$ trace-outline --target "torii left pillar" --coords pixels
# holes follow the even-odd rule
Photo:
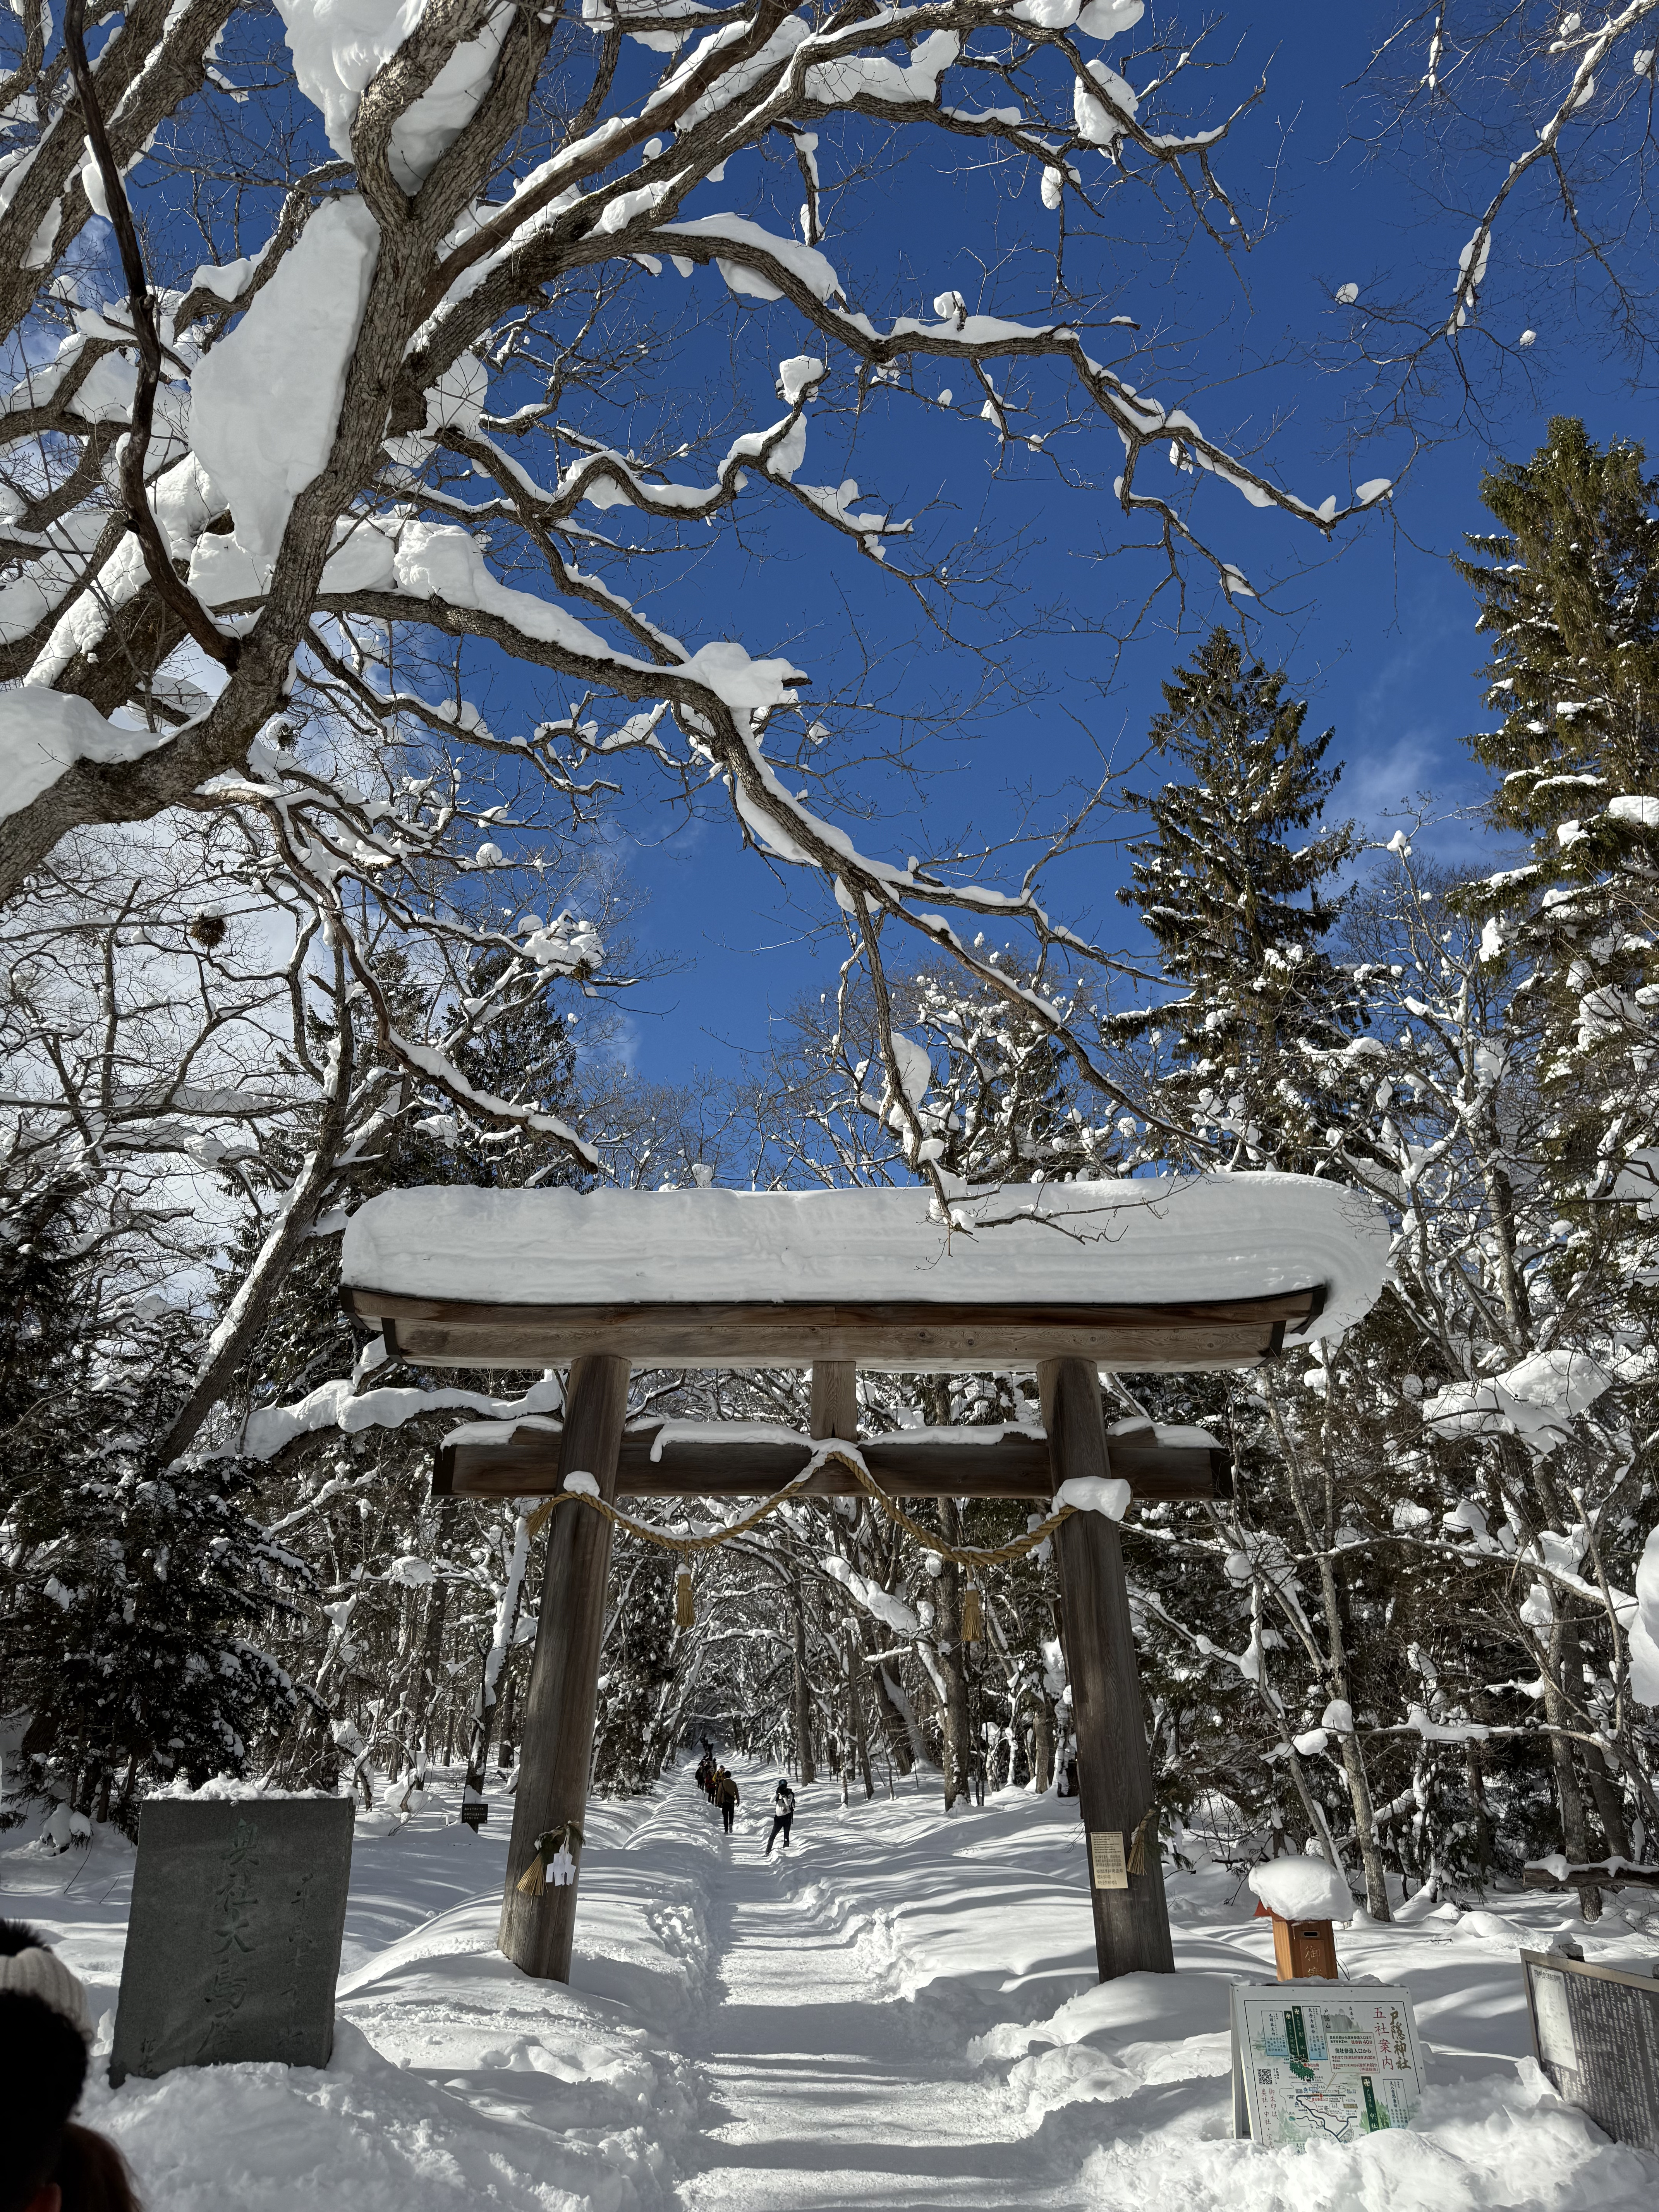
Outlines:
[[[554,1512],[547,1540],[536,1642],[523,1717],[520,1766],[498,1948],[529,1975],[563,1982],[569,1980],[581,1854],[577,1853],[578,1879],[567,1885],[548,1884],[533,1897],[516,1887],[535,1856],[536,1838],[571,1820],[585,1827],[611,1535],[609,1517],[575,1504]],[[630,1370],[627,1358],[593,1353],[572,1363],[558,1463],[560,1490],[571,1472],[589,1473],[606,1502],[614,1502]]]
[[[1062,1522],[1054,1539],[1060,1577],[1065,1640],[1078,1747],[1079,1785],[1101,1981],[1138,1971],[1175,1971],[1156,1820],[1146,1821],[1142,1871],[1127,1871],[1135,1832],[1152,1804],[1153,1791],[1135,1649],[1118,1528],[1108,1517],[1081,1510]],[[1073,1477],[1109,1477],[1110,1469],[1097,1370],[1092,1362],[1073,1358],[1044,1362],[1038,1377],[1054,1486]]]

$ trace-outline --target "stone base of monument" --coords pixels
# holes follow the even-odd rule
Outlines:
[[[179,2066],[260,2060],[320,2068],[332,2053],[334,2008],[351,1858],[355,1807],[348,1798],[252,1798],[244,1800],[150,1800],[142,1808],[130,1923],[118,2007],[109,2080],[116,2087],[131,2074],[155,2077]]]

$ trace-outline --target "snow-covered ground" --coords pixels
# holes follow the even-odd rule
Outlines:
[[[501,1799],[480,1836],[454,1825],[454,1778],[395,1834],[359,1821],[334,2062],[323,2072],[240,2064],[91,2089],[83,2115],[122,2142],[153,2212],[344,2206],[355,2212],[425,2212],[470,2203],[551,2212],[820,2212],[1180,2207],[1182,2212],[1462,2212],[1462,2208],[1610,2212],[1659,2203],[1659,2161],[1611,2142],[1550,2092],[1531,2062],[1516,1948],[1572,1931],[1592,1958],[1652,1959],[1659,1918],[1613,1915],[1589,1934],[1550,1896],[1504,1897],[1492,1911],[1437,1910],[1407,1925],[1338,1934],[1343,1969],[1404,1983],[1414,1991],[1431,2085],[1417,2130],[1280,2153],[1231,2139],[1227,1985],[1271,1975],[1269,1933],[1237,1878],[1213,1867],[1170,1880],[1178,1973],[1097,1985],[1075,1806],[1009,1792],[946,1820],[933,1791],[841,1806],[832,1787],[802,1790],[792,1851],[762,1858],[769,1772],[738,1769],[746,1800],[730,1844],[684,1768],[652,1800],[592,1807],[573,1988],[527,1981],[493,1950],[509,1807]],[[0,1858],[0,1910],[47,1929],[112,2019],[133,1861],[118,1838],[55,1856],[16,1832]]]

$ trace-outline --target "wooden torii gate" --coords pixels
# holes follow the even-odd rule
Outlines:
[[[1202,1432],[1103,1423],[1100,1369],[1176,1371],[1249,1366],[1364,1313],[1380,1290],[1388,1235],[1374,1206],[1336,1186],[1290,1176],[1241,1176],[1013,1189],[965,1203],[950,1236],[928,1217],[927,1192],[862,1190],[806,1193],[398,1191],[372,1200],[352,1218],[343,1260],[347,1304],[404,1358],[423,1365],[569,1368],[563,1420],[464,1430],[438,1454],[434,1488],[460,1497],[550,1496],[574,1473],[592,1476],[601,1498],[769,1496],[802,1472],[815,1449],[808,1438],[699,1437],[682,1425],[625,1425],[633,1368],[810,1368],[812,1439],[846,1440],[890,1496],[1014,1498],[1047,1504],[1066,1480],[1118,1474],[1139,1499],[1213,1497],[1231,1484],[1224,1456]],[[1126,1861],[1154,1796],[1118,1528],[1101,1513],[1082,1510],[1054,1534],[1100,1978],[1174,1967],[1160,1860],[1155,1843],[1133,1874]],[[519,1890],[541,1834],[585,1818],[612,1524],[589,1507],[553,1515],[523,1728],[500,1948],[530,1975],[568,1980],[578,1884]],[[1036,1370],[1043,1430],[971,1443],[971,1431],[857,1437],[858,1367],[903,1371]],[[854,1492],[854,1476],[831,1462],[800,1486],[806,1496]]]

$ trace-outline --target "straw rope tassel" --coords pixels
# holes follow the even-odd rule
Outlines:
[[[1155,1833],[1161,1807],[1156,1796],[1144,1814],[1133,1833],[1126,1863],[1126,1871],[1132,1875],[1141,1875],[1146,1871],[1146,1843],[1149,1826]]]
[[[533,1857],[515,1887],[519,1892],[532,1898],[541,1896],[546,1886],[546,1865],[562,1848],[574,1859],[580,1850],[585,1837],[580,1823],[572,1820],[543,1833],[535,1839]]]
[[[676,1626],[686,1630],[695,1625],[696,1613],[692,1571],[689,1565],[682,1564],[676,1572]]]
[[[964,1594],[962,1610],[961,1638],[964,1644],[978,1642],[981,1636],[981,1601],[977,1587],[970,1582]]]

